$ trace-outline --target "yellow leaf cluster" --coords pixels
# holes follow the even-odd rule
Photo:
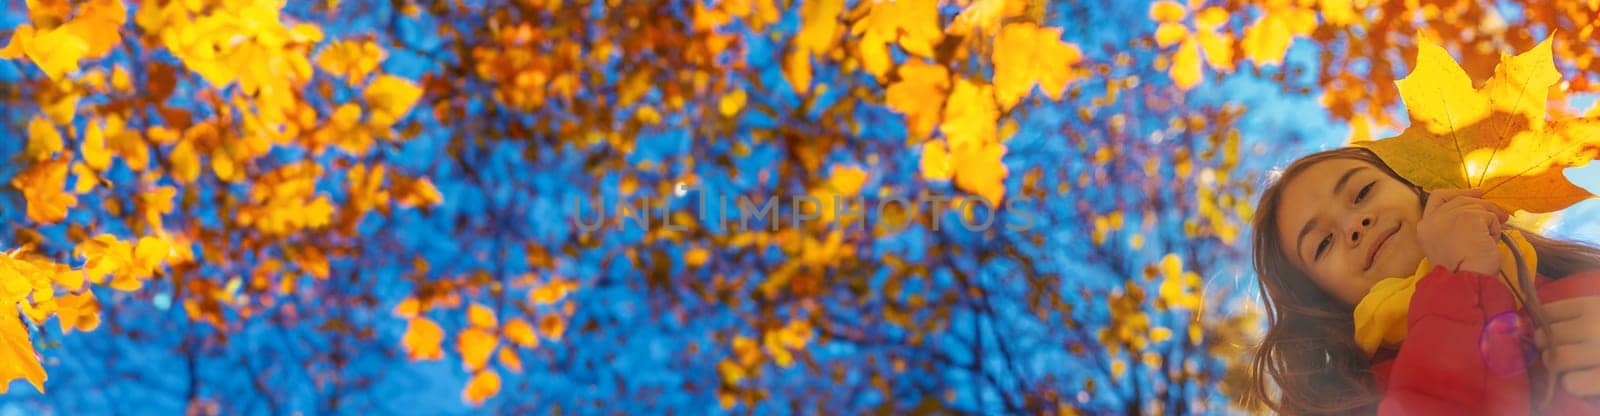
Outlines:
[[[1009,173],[1002,160],[1007,148],[997,139],[997,121],[1000,113],[993,98],[992,86],[962,78],[957,81],[945,106],[941,131],[948,144],[931,141],[924,143],[921,166],[934,168],[924,171],[924,176],[934,180],[948,180],[951,176],[933,176],[948,173],[953,175],[957,188],[982,196],[992,204],[998,205],[1006,192],[1003,181]]]
[[[1194,29],[1190,30],[1181,23],[1188,14],[1186,7],[1172,1],[1161,1],[1151,5],[1149,13],[1151,18],[1159,23],[1155,38],[1157,45],[1164,49],[1177,43],[1177,50],[1167,68],[1167,72],[1177,86],[1183,89],[1189,89],[1198,84],[1204,73],[1201,63],[1201,56],[1213,68],[1225,73],[1233,71],[1233,35],[1218,30],[1225,29],[1229,18],[1227,11],[1219,7],[1209,7],[1194,14]]]
[[[98,327],[100,306],[86,285],[85,270],[80,270],[33,255],[29,255],[22,249],[0,254],[0,307],[7,311],[0,314],[0,393],[6,392],[11,382],[17,378],[27,379],[38,391],[43,392],[43,383],[47,376],[32,345],[27,329],[19,317],[26,316],[36,325],[42,325],[52,316],[58,316],[61,332],[90,331]],[[57,289],[63,291],[63,295],[57,296]],[[119,270],[125,274],[131,271]]]
[[[25,55],[52,80],[61,80],[67,75],[78,71],[81,60],[102,58],[122,41],[118,30],[126,20],[127,9],[122,0],[90,0],[79,5],[77,12],[70,20],[51,28],[35,27],[29,24],[19,26],[7,46],[0,50],[0,58],[13,59]],[[31,9],[34,2],[28,2]]]
[[[1159,265],[1160,273],[1163,278],[1158,290],[1158,307],[1171,309],[1179,308],[1197,311],[1202,308],[1203,297],[1200,292],[1202,288],[1202,280],[1199,275],[1191,271],[1183,271],[1181,258],[1174,254],[1169,253],[1162,258]]]
[[[762,361],[763,357],[760,347],[754,339],[738,334],[731,342],[733,357],[719,362],[718,370],[725,384],[736,385],[745,378],[751,375],[750,372],[755,370],[757,365]]]
[[[787,368],[793,364],[793,351],[803,349],[813,336],[813,330],[808,321],[800,320],[794,320],[779,330],[765,332],[762,344],[768,355],[781,367]]]
[[[503,40],[498,44],[476,46],[470,54],[477,64],[473,69],[477,77],[495,81],[495,96],[502,104],[525,111],[534,111],[542,108],[548,99],[571,100],[583,84],[578,72],[564,69],[584,64],[582,51],[586,47],[566,37],[550,35],[528,22],[524,22],[519,25],[502,29],[500,35]],[[603,50],[593,50],[590,56],[603,57],[611,53]],[[623,105],[631,105],[628,94],[623,92],[619,101]],[[553,53],[529,46],[533,44],[547,44]],[[647,76],[649,71],[639,71],[629,76]],[[645,87],[649,87],[648,79],[641,79]]]
[[[1127,280],[1122,291],[1111,293],[1106,300],[1110,316],[1107,327],[1100,329],[1096,335],[1111,356],[1118,354],[1122,351],[1135,352],[1143,351],[1150,342],[1149,335],[1151,331],[1150,317],[1142,307],[1146,296],[1144,290],[1136,280]]]
[[[190,70],[197,73],[215,88],[222,89],[237,83],[239,90],[234,103],[240,111],[250,115],[246,124],[254,125],[247,135],[273,136],[290,120],[289,115],[295,113],[302,85],[310,80],[313,72],[306,50],[324,37],[319,27],[307,24],[284,25],[280,16],[282,0],[242,0],[222,2],[213,7],[201,2],[171,2],[140,7],[135,17],[137,24],[155,37]]]
[[[347,40],[335,41],[316,56],[315,60],[318,67],[329,74],[346,78],[349,85],[354,86],[365,80],[366,76],[376,70],[379,64],[385,57],[383,49],[370,39],[364,40]]]
[[[115,289],[125,291],[134,291],[143,287],[143,282],[156,274],[174,249],[169,242],[159,237],[145,236],[134,242],[123,241],[110,234],[101,234],[76,246],[76,253],[86,259],[84,272],[89,281],[96,284],[105,284],[109,275],[110,281],[109,286]]]
[[[242,225],[251,226],[268,235],[281,235],[302,229],[322,227],[329,223],[334,209],[328,196],[316,194],[316,180],[320,177],[321,167],[313,163],[305,162],[281,167],[259,178],[252,186],[248,205],[241,208],[238,214],[238,220]]]

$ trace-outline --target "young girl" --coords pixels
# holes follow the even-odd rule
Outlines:
[[[1546,366],[1534,341],[1541,327],[1520,293],[1516,259],[1533,271],[1538,298],[1542,303],[1600,294],[1600,248],[1550,239],[1503,224],[1507,214],[1474,191],[1451,190],[1428,193],[1404,180],[1367,149],[1345,148],[1312,154],[1293,163],[1262,194],[1254,224],[1254,263],[1270,324],[1252,365],[1255,388],[1252,397],[1285,414],[1359,413],[1364,414],[1600,414],[1600,402],[1575,396],[1548,382],[1547,371],[1572,368],[1570,363]],[[1268,398],[1274,388],[1281,394],[1276,400]],[[1508,249],[1522,247],[1514,257]]]

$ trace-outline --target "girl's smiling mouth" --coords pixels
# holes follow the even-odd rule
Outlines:
[[[1370,270],[1374,263],[1377,255],[1386,243],[1400,230],[1401,227],[1398,223],[1394,228],[1386,232],[1379,237],[1375,243],[1373,243],[1366,257],[1366,261],[1363,270],[1366,271]]]

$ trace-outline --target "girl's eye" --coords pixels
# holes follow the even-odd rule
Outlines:
[[[1314,260],[1319,259],[1325,250],[1331,243],[1331,235],[1329,235],[1319,242],[1319,243],[1314,254]]]
[[[1375,182],[1372,182],[1363,187],[1358,194],[1356,198],[1357,203],[1363,201],[1368,194],[1375,185]]]

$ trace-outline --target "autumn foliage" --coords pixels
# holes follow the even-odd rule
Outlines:
[[[1186,413],[1238,411],[1244,357],[1258,330],[1244,240],[1254,192],[1272,166],[1261,157],[1326,133],[1261,126],[1274,100],[1310,102],[1357,140],[1404,127],[1392,114],[1415,93],[1394,70],[1440,71],[1450,52],[1460,57],[1449,100],[1483,101],[1472,80],[1489,79],[1501,52],[1536,51],[1538,92],[1509,113],[1477,111],[1519,132],[1582,114],[1565,106],[1568,96],[1595,92],[1594,1],[1530,8],[1513,20],[1475,2],[1286,0],[1049,2],[1029,0],[765,0],[517,1],[31,0],[6,4],[0,26],[0,93],[4,99],[0,215],[8,220],[0,250],[0,401],[71,413],[104,413],[129,396],[152,403],[140,411],[238,414],[495,411],[520,415],[622,408],[627,413],[702,412],[709,403],[734,412]],[[711,197],[850,196],[875,205],[894,197],[965,197],[989,202],[983,209],[949,199],[865,212],[867,228],[826,209],[810,221],[739,230],[695,219],[699,208],[682,185]],[[583,232],[573,220],[619,205],[656,209],[675,228],[609,219],[599,231]],[[973,231],[962,224],[1026,210],[1038,226]],[[1439,134],[1434,124],[1413,124],[1407,135]],[[81,399],[73,392],[108,394],[112,403]],[[1414,121],[1442,110],[1412,105]],[[815,208],[780,206],[783,217]]]

